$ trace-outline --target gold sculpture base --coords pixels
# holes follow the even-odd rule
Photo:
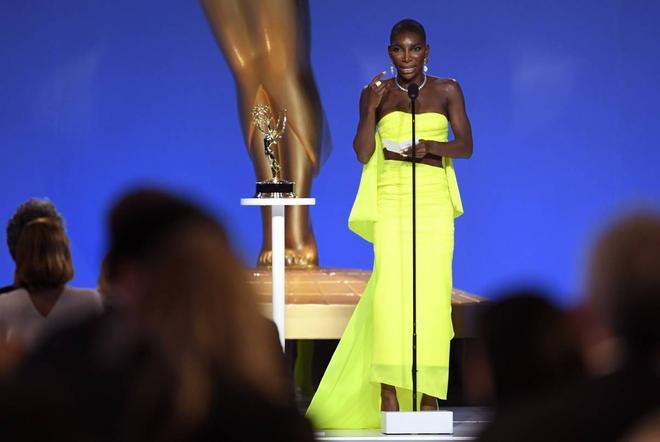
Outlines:
[[[269,180],[256,183],[256,198],[295,198],[296,196],[294,192],[294,183],[286,180]]]

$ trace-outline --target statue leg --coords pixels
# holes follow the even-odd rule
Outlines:
[[[223,52],[233,72],[238,89],[240,115],[243,131],[258,180],[269,179],[271,175],[263,150],[262,138],[254,130],[250,116],[251,108],[258,103],[268,104],[275,114],[287,108],[289,124],[285,136],[275,148],[282,168],[282,178],[296,182],[295,191],[300,197],[310,196],[312,178],[319,168],[323,116],[320,101],[309,63],[309,14],[307,2],[303,0],[202,0],[206,15]],[[318,265],[318,252],[307,207],[287,208],[286,239],[286,261],[289,266],[305,267]],[[263,242],[258,265],[271,264],[270,237],[270,212],[266,209],[262,210]]]
[[[311,195],[312,179],[319,166],[318,162],[319,157],[316,146],[320,146],[323,120],[323,113],[315,87],[306,87],[301,90],[297,84],[290,89],[285,87],[289,97],[287,101],[296,103],[290,108],[289,115],[290,126],[287,132],[286,149],[281,152],[283,176],[290,180],[295,182],[295,189],[298,196],[307,197]],[[296,267],[318,266],[318,259],[317,246],[314,235],[308,206],[287,207],[286,236],[286,254],[287,264]],[[311,73],[304,83],[313,84]]]

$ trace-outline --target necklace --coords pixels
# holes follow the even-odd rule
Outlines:
[[[407,92],[407,89],[400,85],[398,81],[398,77],[395,77],[395,83],[397,87],[401,90],[405,92]],[[427,77],[425,73],[424,75],[424,79],[420,86],[419,87],[420,92],[421,90],[425,85],[427,81]]]

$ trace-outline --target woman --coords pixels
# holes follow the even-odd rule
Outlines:
[[[42,217],[50,218],[64,229],[64,220],[52,202],[47,199],[37,198],[30,198],[19,206],[7,224],[6,231],[6,236],[7,244],[12,260],[16,262],[16,246],[22,230],[29,222]],[[16,288],[13,284],[0,288],[0,294],[14,290]]]
[[[100,296],[95,291],[70,287],[66,284],[73,278],[73,266],[70,253],[69,241],[61,221],[55,218],[44,216],[29,221],[21,230],[15,246],[14,255],[16,263],[14,290],[0,296],[0,339],[15,342],[30,348],[38,338],[46,332],[67,322],[81,317],[99,312],[102,306]]]
[[[394,25],[390,36],[389,55],[398,76],[385,81],[380,73],[365,87],[360,98],[360,119],[353,146],[359,161],[365,164],[358,193],[349,220],[350,229],[374,244],[374,269],[368,284],[308,410],[308,415],[318,428],[380,428],[380,412],[411,408],[412,310],[412,206],[410,146],[399,153],[383,149],[384,145],[408,142],[412,139],[410,105],[406,87],[413,82],[420,87],[416,103],[416,136],[420,139],[416,146],[417,287],[417,349],[418,389],[422,410],[437,409],[437,398],[447,398],[449,343],[453,335],[451,320],[451,268],[454,232],[453,219],[463,212],[451,158],[470,158],[472,151],[472,138],[461,89],[455,80],[427,76],[425,72],[430,50],[423,26],[414,20],[406,19]],[[455,140],[447,141],[449,123]]]

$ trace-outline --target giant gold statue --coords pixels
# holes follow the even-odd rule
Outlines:
[[[317,173],[330,148],[326,122],[310,63],[309,7],[305,0],[200,0],[221,49],[232,71],[237,85],[240,117],[245,141],[259,181],[272,177],[270,165],[263,148],[263,141],[252,122],[251,113],[255,105],[263,104],[275,110],[287,109],[287,132],[274,148],[281,170],[282,178],[295,182],[295,194],[303,198],[310,195],[313,176]],[[318,267],[318,251],[307,206],[286,207],[286,265],[292,267]],[[271,265],[271,232],[269,207],[262,210],[263,240],[258,265]]]

